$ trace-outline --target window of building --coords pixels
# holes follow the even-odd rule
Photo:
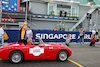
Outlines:
[[[20,6],[20,12],[25,12],[25,8],[26,10],[25,6],[26,7],[25,4],[26,3],[21,3]]]
[[[72,6],[72,17],[77,17],[77,7],[76,6]]]
[[[79,11],[79,6],[75,5],[77,6],[73,5],[66,5],[58,4],[48,3],[48,10],[47,14],[50,15],[54,15],[66,17],[78,17]]]
[[[57,8],[57,15],[61,15],[60,14],[62,11],[62,16],[66,16],[64,15],[69,16],[70,16],[71,8],[71,6],[63,5],[59,5],[58,3]]]
[[[50,2],[49,7],[49,15],[55,15],[55,10],[56,12],[55,5],[56,4],[51,4]]]

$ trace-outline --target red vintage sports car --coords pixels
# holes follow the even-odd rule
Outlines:
[[[56,60],[57,59],[61,61],[66,61],[68,57],[70,57],[72,54],[72,52],[70,48],[69,48],[65,45],[54,43],[45,43],[39,38],[38,39],[40,44],[41,42],[41,45],[36,45],[38,44],[34,45],[26,45],[22,43],[18,42],[19,43],[14,43],[6,44],[0,47],[0,58],[5,60],[9,60],[14,63],[18,63],[24,60]]]

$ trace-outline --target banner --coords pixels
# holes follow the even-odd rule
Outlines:
[[[80,39],[79,32],[75,32],[63,31],[59,31],[45,30],[33,30],[33,39],[35,39],[35,41],[38,41],[36,37],[40,37],[44,42],[65,42],[65,38],[67,34],[69,34],[71,39],[71,42],[79,42],[79,37]],[[8,41],[6,42],[12,42],[10,41],[18,42],[18,34],[19,30],[5,30],[7,33],[9,37]],[[84,41],[86,42],[90,42],[91,32],[85,32],[84,37]],[[96,35],[97,40],[98,38],[98,36]]]
[[[6,11],[14,11],[19,12],[20,10],[20,0],[2,0],[2,9]]]

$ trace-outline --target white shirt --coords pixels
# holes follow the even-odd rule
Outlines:
[[[0,36],[3,36],[4,32],[4,31],[0,26]]]
[[[94,30],[92,30],[92,34],[96,34],[96,31]]]
[[[27,30],[26,33],[26,37],[30,37],[31,39],[32,30]]]

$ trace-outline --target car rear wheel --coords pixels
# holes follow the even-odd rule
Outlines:
[[[68,57],[68,52],[63,50],[59,52],[58,55],[58,60],[62,61],[66,61]]]
[[[18,51],[14,51],[10,54],[9,59],[12,63],[21,63],[19,62],[23,61],[23,56],[22,52]]]

